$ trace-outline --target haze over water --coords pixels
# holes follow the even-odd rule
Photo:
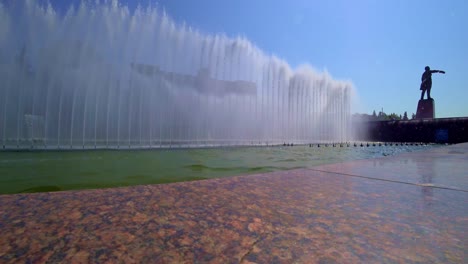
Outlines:
[[[29,148],[114,148],[155,147],[176,145],[271,144],[289,142],[350,141],[350,115],[352,84],[332,79],[329,74],[316,72],[308,65],[294,70],[284,61],[274,56],[266,54],[247,39],[240,37],[233,38],[220,34],[204,34],[189,26],[177,24],[166,14],[154,6],[140,7],[133,11],[115,1],[93,4],[83,2],[78,6],[72,6],[63,14],[57,13],[52,5],[40,5],[36,1],[29,0],[0,5],[0,77],[5,84],[0,87],[0,139],[4,149]]]

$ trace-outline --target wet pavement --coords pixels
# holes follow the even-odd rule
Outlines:
[[[108,189],[29,194],[0,195],[0,263],[7,263],[81,263],[136,263],[410,263],[466,263],[466,253],[468,249],[468,144],[461,144],[389,157],[318,166],[314,168],[190,182]]]

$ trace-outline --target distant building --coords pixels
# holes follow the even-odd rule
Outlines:
[[[203,94],[209,94],[219,96],[223,96],[231,94],[255,96],[257,92],[256,85],[255,83],[241,80],[231,81],[220,80],[212,78],[209,73],[208,69],[204,68],[200,69],[197,75],[189,75],[163,71],[157,66],[145,64],[132,63],[131,68],[138,73],[150,77],[162,78],[162,79],[179,87],[192,87]]]

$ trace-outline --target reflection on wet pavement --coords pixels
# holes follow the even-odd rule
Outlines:
[[[406,153],[390,157],[380,158],[317,166],[312,169],[314,170],[338,173],[392,181],[417,184],[423,186],[444,188],[468,191],[467,163],[468,159],[468,151],[465,143],[441,148],[432,149],[424,152],[414,153]]]

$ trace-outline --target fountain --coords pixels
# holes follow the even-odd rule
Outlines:
[[[332,79],[327,73],[319,73],[306,66],[294,70],[284,61],[266,54],[243,37],[232,38],[221,34],[204,34],[185,25],[178,25],[166,14],[156,7],[138,8],[133,12],[116,1],[93,4],[83,2],[77,7],[72,6],[62,15],[49,5],[44,6],[28,0],[0,5],[0,78],[2,82],[0,89],[0,143],[3,149],[56,149],[149,148],[189,146],[251,145],[344,141],[350,140],[350,105],[352,87],[350,83]]]

